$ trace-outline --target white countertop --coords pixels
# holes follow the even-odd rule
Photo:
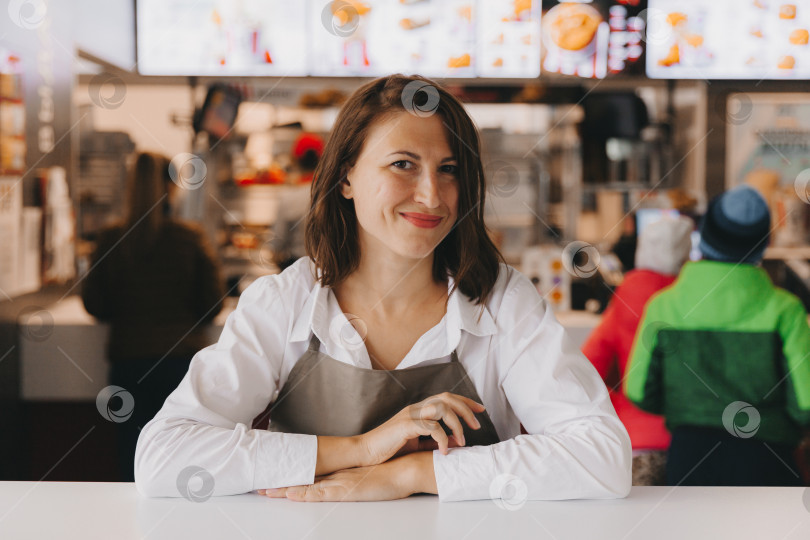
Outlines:
[[[299,503],[251,494],[192,502],[185,499],[147,499],[138,494],[133,484],[113,483],[0,482],[0,538],[7,540],[28,538],[72,540],[145,538],[153,540],[261,539],[265,538],[301,540],[369,538],[391,540],[461,539],[604,540],[608,539],[677,540],[721,539],[794,540],[810,538],[810,490],[803,488],[634,487],[629,497],[621,500],[529,501],[515,510],[504,508],[492,500],[441,504],[436,496],[416,496],[398,501],[366,503]]]

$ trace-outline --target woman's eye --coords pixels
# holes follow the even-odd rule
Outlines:
[[[439,169],[444,173],[454,175],[458,174],[458,166],[456,165],[444,165]]]
[[[392,165],[397,168],[405,170],[410,169],[414,166],[413,165],[410,161],[404,160],[397,160],[399,161],[395,161]]]

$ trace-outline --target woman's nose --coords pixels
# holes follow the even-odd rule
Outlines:
[[[424,172],[420,175],[414,196],[415,201],[424,205],[428,208],[435,208],[439,206],[440,202],[438,180],[438,176],[437,172],[425,167]]]

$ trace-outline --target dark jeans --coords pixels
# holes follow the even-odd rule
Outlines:
[[[137,441],[140,431],[157,413],[170,393],[178,386],[188,369],[191,358],[166,358],[158,363],[159,358],[135,361],[117,362],[112,363],[109,378],[110,384],[122,387],[134,397],[134,408],[132,416],[122,423],[116,424],[120,481],[134,482],[134,458]]]
[[[745,439],[733,436],[724,429],[690,426],[674,428],[667,458],[667,485],[707,486],[802,486],[794,456],[794,447],[790,445],[770,443],[754,438]]]

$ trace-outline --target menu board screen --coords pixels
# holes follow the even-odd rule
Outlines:
[[[378,76],[396,72],[417,73],[431,77],[535,78],[540,74],[540,0],[240,0],[137,0],[139,73],[154,75],[194,75],[339,76],[343,77]]]
[[[610,75],[623,74],[643,74],[643,33],[645,25],[642,15],[647,3],[640,0],[616,0],[570,1],[544,0],[543,4],[542,27],[543,55],[542,68],[544,72],[591,78],[603,78]]]
[[[539,75],[540,56],[539,51],[540,25],[539,0],[388,0],[338,1],[310,0],[312,11],[320,9],[333,10],[335,14],[332,23],[341,23],[326,31],[321,25],[330,17],[310,17],[313,55],[311,74],[327,76],[378,76],[397,71],[439,77],[535,77]],[[350,33],[340,29],[353,29]]]
[[[302,30],[306,21],[306,7],[304,2],[276,0],[137,0],[137,34],[138,72],[149,75],[218,75],[297,76],[306,75],[307,59],[307,37]]]
[[[475,5],[468,0],[421,1],[403,2],[387,0],[339,1],[310,0],[311,11],[328,10],[324,16],[310,17],[309,35],[312,39],[312,59],[311,74],[322,76],[376,76],[394,72],[418,73],[441,76],[474,77],[477,57],[475,49]],[[329,18],[330,11],[335,14]]]
[[[541,0],[486,0],[478,2],[478,35],[477,46],[479,62],[477,72],[480,77],[536,77],[540,75],[541,36],[540,23],[541,19],[540,8]]]
[[[662,0],[649,0],[646,73],[651,78],[703,79],[810,79],[810,48],[808,44],[808,31],[810,27],[810,0],[681,0],[677,2]]]

